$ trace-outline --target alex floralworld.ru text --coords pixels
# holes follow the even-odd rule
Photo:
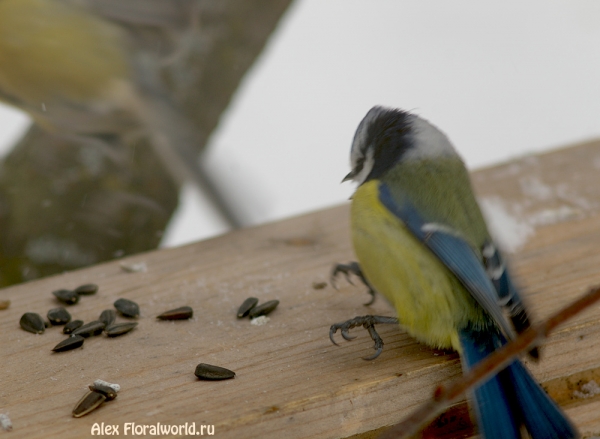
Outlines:
[[[183,435],[188,435],[199,436],[206,435],[213,436],[215,431],[214,425],[207,425],[201,424],[197,426],[195,422],[177,425],[163,424],[159,423],[153,424],[147,424],[125,423],[121,426],[102,422],[93,424],[91,430],[91,435],[119,435],[144,436]]]

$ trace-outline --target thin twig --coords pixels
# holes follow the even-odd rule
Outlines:
[[[394,426],[381,435],[379,439],[400,439],[409,437],[416,434],[436,417],[444,411],[446,407],[457,400],[462,394],[482,381],[495,374],[508,365],[518,355],[529,350],[533,346],[540,345],[552,330],[596,302],[600,299],[600,287],[593,287],[583,296],[568,306],[562,309],[543,322],[529,328],[520,334],[518,338],[508,343],[501,348],[495,351],[476,365],[460,379],[446,387],[441,385],[435,391],[432,399],[399,424]]]

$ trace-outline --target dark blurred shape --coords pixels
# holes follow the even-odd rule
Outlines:
[[[0,98],[30,112],[42,125],[33,127],[3,162],[0,169],[0,287],[155,248],[176,206],[180,181],[172,181],[177,166],[200,153],[246,71],[260,52],[270,34],[291,0],[20,0],[2,0],[0,6],[33,4],[37,8],[59,3],[59,11],[67,7],[92,16],[90,23],[104,20],[99,28],[116,37],[114,41],[126,41],[122,47],[107,50],[125,51],[132,70],[118,67],[118,75],[128,71],[131,88],[142,98],[132,97],[120,89],[116,99],[84,106],[62,98],[53,105],[50,101],[38,102],[36,90],[14,93],[26,78],[24,74],[13,75],[14,81],[10,82],[10,63],[0,63]],[[0,62],[2,58],[2,40],[15,43],[8,26],[0,27]],[[59,64],[50,69],[58,82],[49,88],[58,89],[64,83]],[[65,68],[77,69],[81,59],[65,57]],[[27,74],[41,74],[43,82],[53,78],[43,77],[44,72],[31,72],[24,63]],[[193,133],[185,132],[179,126],[193,127]],[[15,53],[21,57],[29,49],[23,48]],[[166,117],[157,117],[165,109],[171,113]],[[27,42],[35,41],[31,35],[22,36]],[[176,133],[164,134],[170,129]]]

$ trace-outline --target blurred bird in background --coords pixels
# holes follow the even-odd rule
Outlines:
[[[42,128],[66,135],[122,135],[140,130],[149,136],[151,144],[172,176],[181,183],[183,179],[193,181],[203,188],[231,226],[238,227],[239,221],[216,193],[197,165],[197,151],[194,146],[201,143],[192,126],[163,87],[159,74],[162,58],[160,48],[144,47],[143,37],[129,32],[116,21],[107,21],[106,16],[123,21],[156,26],[172,32],[171,43],[175,50],[186,50],[181,43],[183,36],[175,33],[193,32],[191,20],[195,3],[189,0],[131,0],[125,1],[85,0],[3,0],[0,4],[0,93],[4,100],[26,111]]]
[[[213,1],[206,0],[0,0],[0,100],[26,111],[34,121],[34,126],[3,163],[0,172],[0,286],[98,262],[105,259],[155,248],[177,202],[178,187],[185,181],[198,185],[231,228],[241,225],[240,214],[230,207],[198,166],[198,155],[246,68],[250,66],[290,0]],[[248,18],[248,24],[234,25],[241,15]],[[198,100],[198,82],[205,93]],[[235,63],[236,73],[226,62]]]

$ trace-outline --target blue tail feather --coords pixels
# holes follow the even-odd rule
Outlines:
[[[578,438],[579,434],[559,408],[534,379],[520,361],[516,360],[505,369],[476,388],[473,394],[474,409],[477,415],[479,428],[483,437],[487,439],[521,439],[520,424],[525,425],[532,439],[561,439]],[[476,331],[472,329],[463,329],[459,334],[461,343],[464,366],[470,368],[503,344],[505,340],[498,331]]]

